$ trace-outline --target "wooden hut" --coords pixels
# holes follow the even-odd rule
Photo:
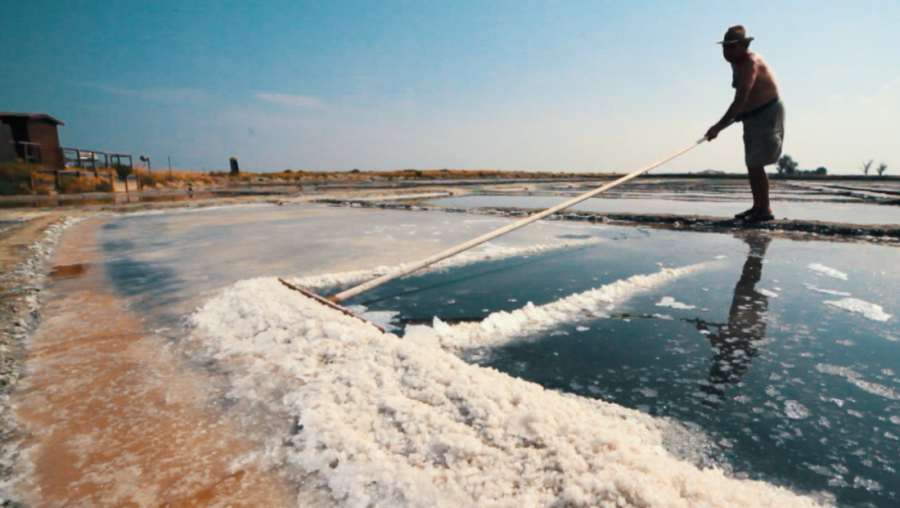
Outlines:
[[[65,160],[60,146],[57,128],[65,123],[45,114],[9,113],[0,112],[0,124],[7,127],[0,127],[0,138],[12,137],[9,139],[0,139],[0,141],[12,145],[17,158],[28,162],[42,165],[48,169],[60,170],[65,168]],[[7,147],[0,151],[0,156],[10,152]]]

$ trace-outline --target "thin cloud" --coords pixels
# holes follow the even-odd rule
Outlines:
[[[261,93],[256,96],[260,99],[285,106],[311,109],[324,110],[329,109],[329,105],[312,96],[288,94],[273,94]]]
[[[187,103],[196,104],[208,103],[209,95],[205,92],[199,90],[187,89],[132,89],[117,87],[99,83],[78,83],[78,85],[115,95],[135,98],[144,101],[148,101],[175,104],[183,104]]]

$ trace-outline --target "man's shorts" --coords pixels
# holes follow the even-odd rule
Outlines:
[[[744,125],[744,132],[743,137],[745,149],[745,160],[747,168],[758,168],[777,163],[781,155],[784,136],[785,110],[783,104],[777,97],[774,101],[748,113],[738,116]]]

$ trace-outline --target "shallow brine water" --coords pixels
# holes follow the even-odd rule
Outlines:
[[[898,328],[900,274],[895,247],[787,240],[554,222],[538,224],[504,240],[504,246],[526,247],[553,240],[596,243],[473,264],[395,281],[347,303],[393,313],[394,333],[402,334],[406,325],[431,324],[435,316],[447,323],[477,322],[494,313],[522,309],[529,301],[538,306],[640,274],[653,274],[664,268],[707,263],[684,275],[645,290],[601,312],[583,313],[512,341],[457,351],[464,359],[558,390],[696,424],[718,444],[712,458],[729,461],[738,473],[804,491],[827,491],[847,506],[895,506],[900,488],[896,472],[900,450],[900,332]],[[332,209],[311,219],[305,207],[245,207],[201,212],[133,216],[109,222],[102,236],[107,258],[104,266],[117,290],[131,298],[152,324],[178,340],[181,318],[219,289],[242,279],[260,276],[303,276],[407,262],[504,224],[505,220],[436,213],[413,213]]]

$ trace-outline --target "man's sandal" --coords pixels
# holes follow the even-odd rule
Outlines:
[[[771,221],[775,219],[774,215],[763,211],[758,211],[748,215],[744,217],[744,222],[751,223],[764,222]]]
[[[743,212],[739,213],[734,216],[737,219],[744,219],[749,216],[755,213],[757,209],[751,208]]]

